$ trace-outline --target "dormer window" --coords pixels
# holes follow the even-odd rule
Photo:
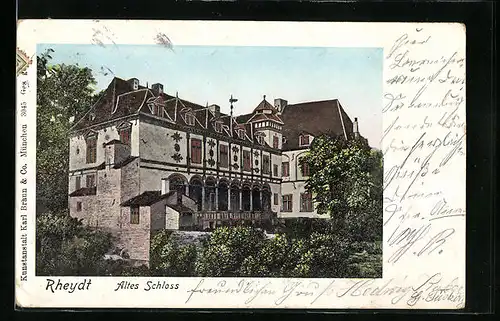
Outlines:
[[[138,79],[133,79],[133,90],[138,90],[139,86],[139,82]]]
[[[310,144],[310,136],[308,135],[300,135],[299,138],[299,146],[309,146]]]
[[[160,106],[158,104],[152,103],[150,105],[150,109],[152,114],[157,116],[161,116],[160,114],[162,110]]]
[[[195,116],[191,113],[186,113],[185,116],[185,121],[187,125],[194,126],[195,124]]]
[[[214,128],[217,133],[221,133],[222,131],[222,122],[218,121],[217,120],[214,124]]]

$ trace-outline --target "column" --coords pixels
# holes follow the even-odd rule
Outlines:
[[[241,212],[242,208],[242,189],[240,188],[238,189],[239,197],[239,209]]]
[[[170,188],[169,187],[169,180],[167,179],[162,179],[162,189],[161,193],[162,195],[168,193]]]
[[[218,211],[219,209],[219,198],[218,196],[219,186],[216,186],[215,189],[215,210]]]
[[[253,209],[253,191],[254,190],[250,189],[250,211],[254,210]]]
[[[232,187],[228,186],[227,193],[227,208],[228,212],[230,212],[232,208],[231,207],[231,188]]]
[[[263,196],[262,190],[259,191],[260,205],[261,210],[262,212],[264,208],[263,207],[263,201],[262,194]]]
[[[188,196],[189,196],[189,183],[186,182],[185,187],[185,195]]]
[[[205,209],[205,185],[202,185],[202,194],[201,209],[203,212]]]

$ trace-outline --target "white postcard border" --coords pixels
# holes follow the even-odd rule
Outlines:
[[[33,59],[26,75],[17,76],[16,189],[16,276],[15,283],[17,304],[22,307],[87,308],[92,307],[119,308],[298,308],[302,309],[373,308],[457,309],[465,306],[465,216],[437,219],[425,225],[438,201],[444,199],[449,209],[465,208],[465,84],[461,81],[465,76],[465,28],[462,24],[442,23],[359,23],[188,21],[116,21],[25,20],[18,23],[17,46]],[[386,152],[384,162],[385,178],[391,178],[391,169],[400,169],[393,182],[385,188],[384,197],[393,200],[385,205],[384,220],[384,263],[383,278],[372,280],[324,279],[299,279],[100,277],[50,277],[61,282],[91,282],[86,290],[50,292],[47,288],[47,277],[35,277],[36,103],[36,45],[43,43],[65,43],[105,45],[122,44],[156,44],[158,34],[167,35],[173,47],[183,45],[374,47],[384,48],[384,95],[379,102],[383,112],[384,138],[381,149]],[[416,178],[421,193],[441,192],[439,195],[409,199],[400,194]],[[158,281],[179,284],[178,290],[143,291],[148,281]],[[117,282],[123,280],[140,283],[139,291],[114,291]],[[224,291],[237,288],[242,279],[254,282],[249,293]],[[403,83],[387,82],[400,76],[414,78]],[[408,249],[397,261],[394,256],[408,243]],[[214,294],[197,292],[201,287],[216,289]],[[437,105],[432,107],[416,107],[417,102],[425,102]],[[25,131],[27,157],[21,156]],[[406,165],[403,160],[409,154],[414,165]],[[450,160],[441,164],[454,148]],[[27,256],[23,258],[23,244],[27,248]]]

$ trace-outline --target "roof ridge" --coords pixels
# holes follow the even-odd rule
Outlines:
[[[292,106],[292,107],[294,106],[308,104],[322,103],[329,102],[334,102],[339,103],[339,99],[337,98],[332,98],[334,99],[329,99],[313,101],[306,101],[292,104],[288,104],[285,110],[289,107]]]

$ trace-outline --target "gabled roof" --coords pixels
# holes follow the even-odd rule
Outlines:
[[[258,104],[254,110],[254,112],[256,112],[266,110],[270,110],[274,112],[278,111],[274,108],[274,106],[269,103],[265,98],[265,95],[263,99],[259,104]]]
[[[169,194],[174,192],[172,191],[166,194],[162,195],[161,196],[161,191],[156,190],[154,191],[146,191],[141,194],[130,199],[126,201],[121,204],[123,206],[149,206],[154,204],[165,197]]]
[[[105,146],[119,144],[123,144],[120,140],[116,139],[114,139],[110,141],[103,144]]]
[[[142,103],[148,90],[144,88],[139,88],[139,90],[134,91],[130,83],[122,79],[115,77],[110,83],[99,99],[97,101],[87,112],[76,121],[72,128],[75,130],[86,128],[93,125],[132,114],[137,112],[139,107]]]
[[[180,213],[193,213],[193,210],[186,206],[182,204],[169,204],[165,205],[175,210]]]
[[[124,160],[115,164],[113,167],[114,169],[118,169],[127,165],[139,157],[133,156],[129,156]]]
[[[351,136],[353,127],[351,120],[342,107],[338,99],[321,101],[307,102],[295,104],[289,104],[283,111],[281,116],[284,122],[283,131],[283,135],[285,139],[283,146],[283,150],[290,150],[299,148],[299,138],[300,134],[305,132],[316,136],[321,134],[342,135]]]
[[[121,206],[130,206],[134,205],[139,206],[150,206],[156,203],[161,200],[173,195],[177,193],[177,191],[170,191],[164,194],[161,194],[161,191],[156,190],[154,191],[146,191],[141,194],[130,199],[122,203]],[[178,206],[178,204],[165,204],[175,209],[175,208],[171,206]],[[183,194],[183,197],[191,198]]]
[[[96,194],[96,187],[83,187],[81,188],[76,190],[69,194],[70,197],[81,196],[97,195]]]
[[[236,137],[235,132],[231,133],[230,129],[231,118],[229,115],[219,112],[217,117],[210,110],[208,104],[205,107],[200,105],[178,97],[178,95],[172,96],[154,89],[141,86],[134,90],[131,82],[115,77],[108,86],[96,103],[82,116],[73,125],[72,130],[77,130],[84,129],[97,124],[121,118],[125,116],[137,114],[145,114],[162,118],[170,122],[175,122],[198,129],[211,131],[217,133],[212,122],[216,119],[220,120],[226,129],[217,134],[229,135],[231,134]],[[191,112],[195,115],[196,120],[194,125],[187,125],[184,120],[184,116],[186,112]],[[154,113],[154,107],[160,110],[159,115]],[[233,117],[233,123],[238,122]]]

